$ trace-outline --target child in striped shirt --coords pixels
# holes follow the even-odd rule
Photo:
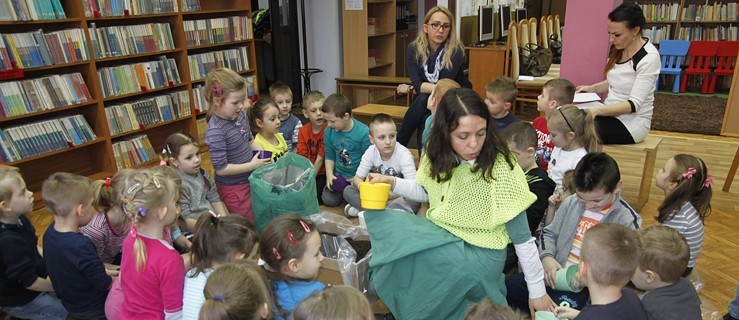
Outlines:
[[[699,158],[692,155],[678,154],[668,160],[665,164],[664,168],[660,170],[656,178],[656,186],[665,191],[665,197],[658,210],[657,221],[676,230],[685,237],[690,248],[690,259],[687,267],[683,275],[685,277],[690,274],[702,250],[704,238],[704,220],[711,210],[710,202],[712,195],[713,178],[708,173],[705,163]]]

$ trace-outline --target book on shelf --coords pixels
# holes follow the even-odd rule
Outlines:
[[[67,18],[62,6],[59,0],[0,0],[0,21],[18,21],[41,20],[63,19]]]
[[[142,134],[129,137],[124,140],[119,141],[112,144],[115,162],[118,170],[131,167],[157,159],[157,155],[147,135]]]
[[[0,131],[0,141],[2,152],[2,160],[5,162],[11,162],[67,148],[89,142],[97,138],[95,134],[82,114],[53,119],[51,119],[5,128]]]
[[[670,40],[670,36],[672,33],[672,25],[666,25],[661,27],[653,26],[644,30],[644,37],[648,38],[651,43],[655,44],[659,44],[661,40]]]
[[[189,97],[186,91],[180,91],[162,95],[156,96],[127,103],[106,107],[105,111],[109,129],[111,135],[116,135],[135,130],[155,124],[170,121],[191,115]]]
[[[188,56],[189,67],[192,80],[204,79],[210,70],[221,68],[228,68],[237,72],[245,71],[249,69],[249,51],[247,46],[237,48],[218,51],[213,51],[200,54],[193,54]]]
[[[197,135],[197,140],[200,145],[204,145],[205,143],[205,135],[207,127],[207,121],[205,117],[201,117],[196,120],[198,136]]]
[[[179,6],[181,11],[184,12],[190,12],[199,11],[201,10],[200,1],[198,0],[180,0]]]
[[[79,72],[71,74],[53,75],[39,78],[5,82],[0,83],[0,118],[17,116],[44,110],[48,110],[87,102],[93,100],[83,78]]]
[[[680,3],[663,3],[659,4],[653,3],[651,4],[639,4],[643,12],[647,22],[656,21],[662,21],[666,22],[671,21],[676,21],[679,13]]]
[[[179,0],[77,0],[83,2],[85,16],[89,18],[136,15],[143,15],[171,13],[179,11]]]
[[[26,69],[89,60],[88,46],[84,32],[79,28],[74,29],[68,29],[45,33],[41,29],[31,32],[7,34],[0,34],[2,41],[0,41],[0,70],[8,70],[16,68]]]
[[[682,18],[683,21],[707,21],[711,22],[718,21],[723,21],[730,22],[739,20],[739,16],[738,7],[736,2],[722,3],[717,2],[710,4],[707,3],[702,5],[690,4],[684,7]]]
[[[103,93],[103,97],[106,98],[135,93],[172,86],[181,82],[176,63],[174,58],[168,58],[165,56],[159,56],[157,60],[131,64],[100,68],[98,71],[98,79]]]
[[[381,29],[380,19],[376,17],[368,17],[367,20],[367,32],[369,36],[371,36],[382,32]]]
[[[252,39],[252,34],[251,18],[244,16],[232,16],[229,17],[183,21],[183,27],[185,32],[186,42],[188,47],[214,44]]]
[[[727,26],[720,25],[715,27],[696,26],[684,27],[680,27],[678,34],[677,39],[681,40],[698,41],[704,40],[705,41],[719,41],[724,40],[731,41],[735,41],[739,40],[739,27],[731,25]]]
[[[154,23],[134,25],[102,27],[98,28],[94,22],[89,24],[89,31],[94,58],[100,58],[117,57],[138,54],[169,50],[173,50],[175,47],[169,23]]]

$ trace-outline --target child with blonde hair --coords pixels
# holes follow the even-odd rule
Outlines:
[[[294,214],[286,214],[273,219],[262,232],[259,242],[260,256],[264,262],[263,266],[271,283],[271,287],[275,297],[276,319],[287,319],[296,306],[313,292],[323,290],[325,286],[321,282],[315,281],[323,256],[320,251],[321,245],[321,238],[315,226],[312,222],[305,220]]]
[[[337,285],[328,287],[321,291],[316,291],[298,305],[292,314],[292,320],[371,320],[375,319],[369,301],[360,291],[353,287],[344,285]]]
[[[113,278],[108,274],[91,240],[80,233],[79,228],[87,224],[94,215],[92,182],[89,178],[71,173],[57,172],[48,177],[42,185],[42,194],[47,209],[51,212],[54,219],[44,234],[43,245],[47,270],[55,291],[72,318],[79,319],[105,319],[105,303]],[[112,271],[115,275],[118,271]]]
[[[158,167],[158,169],[139,170],[130,177],[124,196],[123,209],[132,221],[130,235],[124,240],[121,268],[121,285],[124,297],[120,319],[157,318],[181,318],[185,268],[183,260],[168,240],[168,229],[176,223],[178,216],[178,203],[180,187],[172,177],[177,177],[176,173],[166,173],[172,168]]]
[[[656,178],[656,185],[665,192],[665,197],[658,209],[657,221],[663,225],[668,226],[676,230],[686,238],[690,248],[690,259],[683,276],[687,276],[691,273],[702,250],[704,238],[704,220],[710,214],[711,208],[710,202],[712,195],[712,189],[713,179],[709,173],[705,164],[701,159],[692,155],[678,154],[668,160],[665,164],[664,168],[660,170]]]
[[[221,266],[210,275],[203,290],[205,301],[200,309],[199,319],[206,320],[234,320],[241,319],[254,320],[271,318],[272,313],[270,307],[272,299],[268,286],[266,277],[261,269],[253,261],[240,261]]]
[[[537,98],[537,110],[544,114],[535,119],[532,123],[537,133],[538,143],[536,150],[536,161],[540,168],[547,170],[553,148],[552,137],[547,126],[547,116],[553,111],[562,106],[573,103],[576,88],[572,82],[566,79],[552,79],[546,82],[542,88],[542,92]]]
[[[48,276],[44,259],[40,254],[37,246],[38,240],[33,226],[27,216],[33,209],[33,193],[26,189],[26,185],[19,171],[0,167],[0,249],[0,271],[0,303],[0,307],[7,315],[18,318],[31,319],[40,318],[58,320],[66,319],[68,312],[53,292],[52,284]]]
[[[324,134],[327,124],[323,116],[322,107],[326,97],[319,91],[311,91],[303,97],[303,115],[310,121],[310,125],[307,125],[300,128],[297,141],[297,149],[296,153],[310,160],[313,164],[316,171],[316,180],[317,200],[322,204],[321,194],[326,185],[326,172],[324,164],[325,157],[324,142]]]
[[[255,146],[265,151],[271,152],[272,160],[276,161],[280,157],[288,152],[289,148],[287,142],[280,133],[281,123],[279,116],[280,110],[273,100],[268,98],[260,98],[253,107],[249,109],[249,117],[250,125],[255,135],[254,142]]]
[[[297,143],[300,129],[303,125],[301,121],[296,116],[291,113],[293,100],[293,94],[291,88],[283,82],[277,81],[270,86],[269,89],[270,97],[278,108],[279,119],[282,124],[279,129],[279,131],[286,143],[290,152],[295,152],[297,147]]]
[[[552,142],[555,146],[551,154],[551,159],[548,166],[548,173],[551,179],[555,181],[557,187],[561,187],[564,173],[575,168],[580,160],[589,152],[596,152],[598,148],[598,139],[595,127],[595,122],[591,113],[586,110],[580,109],[573,105],[565,105],[548,114],[547,119],[547,125],[552,138]]]
[[[254,253],[258,235],[253,225],[243,217],[238,215],[220,216],[213,214],[205,214],[200,216],[197,223],[197,230],[193,238],[191,261],[192,268],[187,273],[185,278],[183,300],[183,319],[197,319],[204,300],[203,289],[209,276],[222,265],[251,257]]]
[[[472,306],[463,320],[527,320],[528,318],[526,315],[511,308],[509,306],[496,304],[485,298],[480,302]]]
[[[215,172],[215,180],[218,192],[227,209],[231,213],[243,215],[253,223],[254,220],[251,204],[250,187],[248,179],[251,172],[269,163],[272,159],[260,159],[254,156],[252,150],[253,137],[247,117],[243,111],[246,94],[246,86],[245,81],[240,75],[229,69],[221,68],[210,72],[205,80],[204,93],[205,99],[210,106],[208,123],[206,131],[205,141],[209,148],[210,156]]]
[[[210,212],[214,212],[219,215],[226,216],[228,212],[217,191],[214,181],[208,172],[201,167],[200,145],[189,133],[179,132],[170,135],[166,140],[164,150],[168,163],[174,167],[182,180],[179,204],[180,216],[184,219],[187,231],[192,232],[196,230],[195,225],[199,217]]]
[[[115,265],[120,265],[122,244],[128,233],[130,226],[130,221],[124,212],[123,213],[121,198],[124,192],[127,178],[135,171],[132,169],[122,169],[115,174],[112,178],[107,178],[104,180],[97,180],[93,182],[94,198],[93,205],[97,212],[93,217],[88,224],[79,228],[79,232],[89,238],[95,247],[98,255],[107,266],[110,270]]]

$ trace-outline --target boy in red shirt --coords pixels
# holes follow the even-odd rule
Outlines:
[[[319,91],[311,91],[303,97],[303,115],[310,121],[310,125],[304,125],[299,129],[297,145],[297,154],[308,158],[313,164],[316,169],[316,184],[317,196],[319,203],[322,203],[321,197],[321,193],[325,186],[326,182],[324,160],[324,134],[327,124],[323,117],[323,113],[321,109],[325,99],[324,95]]]
[[[573,103],[576,88],[570,80],[562,79],[553,79],[546,82],[542,90],[542,94],[538,95],[537,110],[545,114],[536,118],[532,123],[537,133],[538,141],[536,152],[536,162],[541,169],[547,170],[549,161],[551,157],[551,153],[554,147],[551,135],[547,127],[547,115],[550,111],[555,110],[564,105]]]

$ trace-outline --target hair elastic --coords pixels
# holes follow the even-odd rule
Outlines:
[[[714,183],[714,179],[711,174],[707,174],[707,176],[704,183],[704,187],[708,188],[709,187]]]
[[[136,210],[138,210],[138,214],[143,217],[145,217],[147,213],[147,209],[143,207],[140,207]]]
[[[166,160],[165,160],[167,157],[167,152],[168,148],[166,148],[162,150],[161,154],[160,163],[159,161],[159,166],[166,166],[167,164]]]
[[[130,235],[134,238],[138,237],[137,236],[137,232],[134,225],[132,224],[130,227]]]
[[[694,168],[690,167],[686,172],[682,174],[682,177],[685,179],[691,179],[697,172]]]
[[[213,94],[214,94],[217,96],[221,96],[223,93],[222,87],[221,89],[218,85],[217,79],[213,81],[213,86],[211,90]]]
[[[110,177],[106,177],[105,180],[104,187],[109,188],[112,186],[112,178]]]
[[[281,260],[281,256],[278,251],[274,246],[272,249],[272,251],[274,255],[277,260]]]
[[[213,295],[212,297],[213,299],[218,301],[224,303],[224,299],[219,295]]]

